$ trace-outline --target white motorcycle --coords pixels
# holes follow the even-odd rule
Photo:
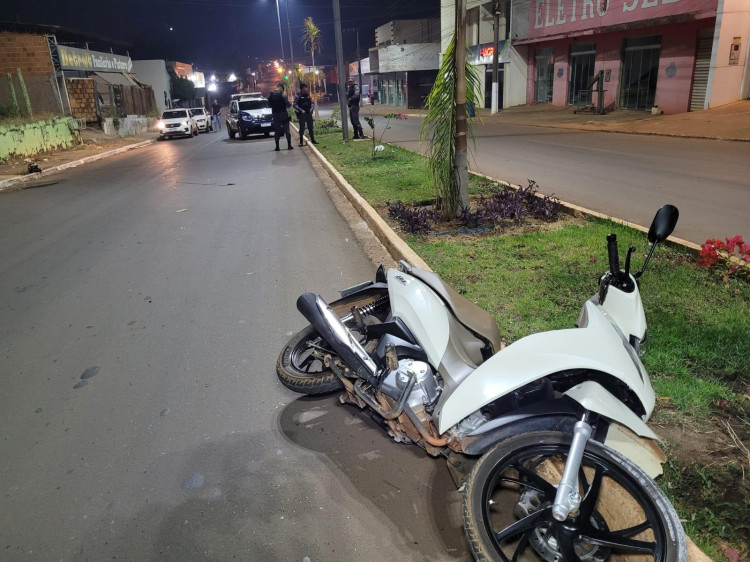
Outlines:
[[[414,443],[433,456],[443,456],[463,495],[463,523],[473,555],[479,560],[603,561],[609,558],[639,556],[661,562],[687,561],[686,536],[674,509],[652,478],[660,474],[664,456],[656,445],[657,435],[646,425],[656,398],[641,360],[648,332],[638,283],[657,245],[673,232],[679,213],[675,207],[667,204],[657,212],[647,237],[652,246],[640,271],[630,273],[633,246],[628,250],[624,271],[620,268],[615,234],[607,237],[610,270],[600,278],[598,293],[584,304],[576,328],[533,334],[503,348],[495,319],[442,282],[438,275],[401,263],[399,269],[378,269],[376,279],[342,291],[342,298],[330,304],[311,292],[298,297],[297,307],[311,324],[293,337],[278,358],[277,373],[284,386],[301,393],[314,394],[343,390],[339,400],[370,409],[397,442]]]

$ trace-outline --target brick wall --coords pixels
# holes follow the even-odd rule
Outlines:
[[[87,122],[92,122],[97,120],[94,92],[94,83],[92,78],[74,78],[72,79],[66,78],[65,80],[71,107],[73,117],[78,118],[85,118]]]
[[[0,32],[0,76],[4,77],[7,72],[16,73],[16,69],[20,68],[25,77],[45,76],[54,73],[48,46],[46,36],[9,32]]]

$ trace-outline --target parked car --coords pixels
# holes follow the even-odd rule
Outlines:
[[[190,108],[189,112],[196,122],[199,132],[208,132],[213,129],[212,120],[205,109],[201,107],[197,108]]]
[[[196,122],[187,109],[172,109],[164,111],[158,124],[161,140],[175,136],[198,136],[198,127]]]
[[[247,96],[236,99],[230,101],[229,110],[226,117],[226,124],[229,137],[233,139],[238,133],[243,140],[250,134],[263,134],[267,137],[270,136],[272,129],[272,111],[267,100],[263,98]]]

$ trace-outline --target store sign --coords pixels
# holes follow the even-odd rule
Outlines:
[[[57,47],[61,65],[63,69],[91,71],[97,71],[131,73],[132,69],[132,61],[129,57],[100,52],[61,46]]]
[[[716,0],[531,0],[529,39],[618,25],[639,21],[688,14],[704,17],[714,17],[716,12]]]
[[[203,72],[195,72],[190,75],[188,79],[192,82],[196,88],[205,88],[205,77]]]
[[[491,64],[495,53],[495,47],[491,44],[477,45],[469,48],[471,55],[469,58],[469,62],[474,65]],[[498,50],[498,62],[502,64],[510,62],[509,52],[505,41],[499,41],[497,46]]]

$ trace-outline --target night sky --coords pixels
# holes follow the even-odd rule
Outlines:
[[[238,71],[262,61],[281,57],[281,49],[275,0],[108,0],[104,2],[88,0],[18,0],[0,2],[0,21],[31,23],[65,26],[127,44],[115,49],[115,53],[128,51],[133,59],[163,59],[194,63],[205,71]],[[374,29],[394,19],[414,19],[439,16],[441,0],[341,0],[342,28],[359,28],[362,53],[366,57],[366,48],[374,46]],[[287,0],[295,62],[310,61],[300,41],[304,17],[311,16],[323,33],[323,50],[316,56],[316,64],[335,64],[335,50],[332,0]],[[354,60],[356,56],[356,34],[351,32],[344,32],[344,60]],[[286,16],[286,0],[279,0],[285,55],[289,58],[289,41]],[[90,41],[91,50],[109,50],[110,45]]]

